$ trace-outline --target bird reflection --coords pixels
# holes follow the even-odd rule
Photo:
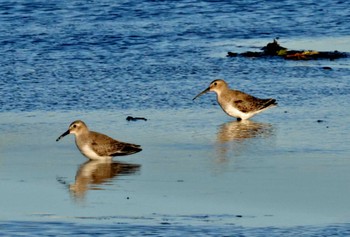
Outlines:
[[[82,199],[84,198],[88,190],[94,190],[103,189],[98,186],[107,183],[116,176],[125,175],[131,175],[140,170],[140,165],[136,164],[132,164],[117,162],[110,160],[91,160],[82,164],[77,171],[74,184],[69,185],[69,189],[75,198]]]
[[[249,143],[250,142],[255,138],[265,138],[271,136],[273,133],[273,128],[270,124],[254,122],[249,120],[243,120],[241,121],[232,121],[222,124],[219,129],[217,136],[217,145],[218,162],[225,162],[229,159],[227,158],[228,152],[232,150],[236,155],[238,155],[245,150]]]

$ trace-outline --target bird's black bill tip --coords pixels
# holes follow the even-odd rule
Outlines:
[[[56,139],[56,143],[57,142],[62,138],[67,135],[70,134],[70,131],[68,130],[65,132]]]
[[[210,91],[210,88],[209,88],[205,89],[205,90],[201,92],[192,99],[193,101],[197,98],[206,93]]]

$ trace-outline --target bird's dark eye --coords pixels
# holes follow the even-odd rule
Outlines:
[[[73,128],[76,128],[78,126],[75,124],[74,123]]]
[[[216,87],[217,83],[217,82],[215,82],[214,84]]]

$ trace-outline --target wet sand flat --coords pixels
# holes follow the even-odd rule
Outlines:
[[[196,216],[211,218],[213,223],[260,227],[275,226],[321,225],[347,222],[349,218],[347,198],[349,194],[349,166],[348,129],[343,126],[346,119],[330,117],[321,121],[316,119],[323,114],[315,112],[314,117],[300,119],[302,112],[289,108],[275,108],[258,116],[253,120],[245,122],[232,121],[215,106],[211,109],[146,110],[141,113],[131,110],[117,111],[58,112],[2,113],[0,127],[3,132],[0,137],[1,142],[0,175],[2,194],[0,198],[2,205],[1,219],[33,221],[82,221],[91,220],[101,224],[116,221],[131,223],[161,222],[166,216],[170,222],[185,224],[197,223]],[[59,142],[54,141],[72,120],[85,119],[92,129],[107,133],[116,138],[141,144],[144,150],[137,154],[116,159],[110,164],[94,164],[81,155],[75,146],[73,136],[66,137]],[[148,121],[127,122],[125,118],[129,115],[144,116]]]

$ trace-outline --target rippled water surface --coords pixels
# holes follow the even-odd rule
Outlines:
[[[93,234],[110,235],[117,232],[125,236],[153,235],[160,236],[240,235],[244,236],[349,235],[350,207],[348,200],[350,195],[349,104],[350,86],[349,79],[350,59],[306,61],[287,61],[276,58],[226,58],[226,52],[258,51],[277,36],[281,45],[290,49],[350,52],[349,2],[324,0],[314,1],[199,1],[0,1],[0,96],[0,230],[7,235]],[[143,145],[143,151],[132,156],[115,159],[112,163],[88,162],[76,149],[73,137],[66,137],[58,143],[54,141],[74,119],[83,119],[92,129],[122,140]],[[192,101],[193,97],[208,86],[211,80],[222,77],[233,87],[260,97],[275,97],[280,105],[255,117],[251,121],[239,123],[224,114],[216,103],[214,94],[208,94]],[[129,115],[147,117],[147,121],[128,122],[124,119]]]

